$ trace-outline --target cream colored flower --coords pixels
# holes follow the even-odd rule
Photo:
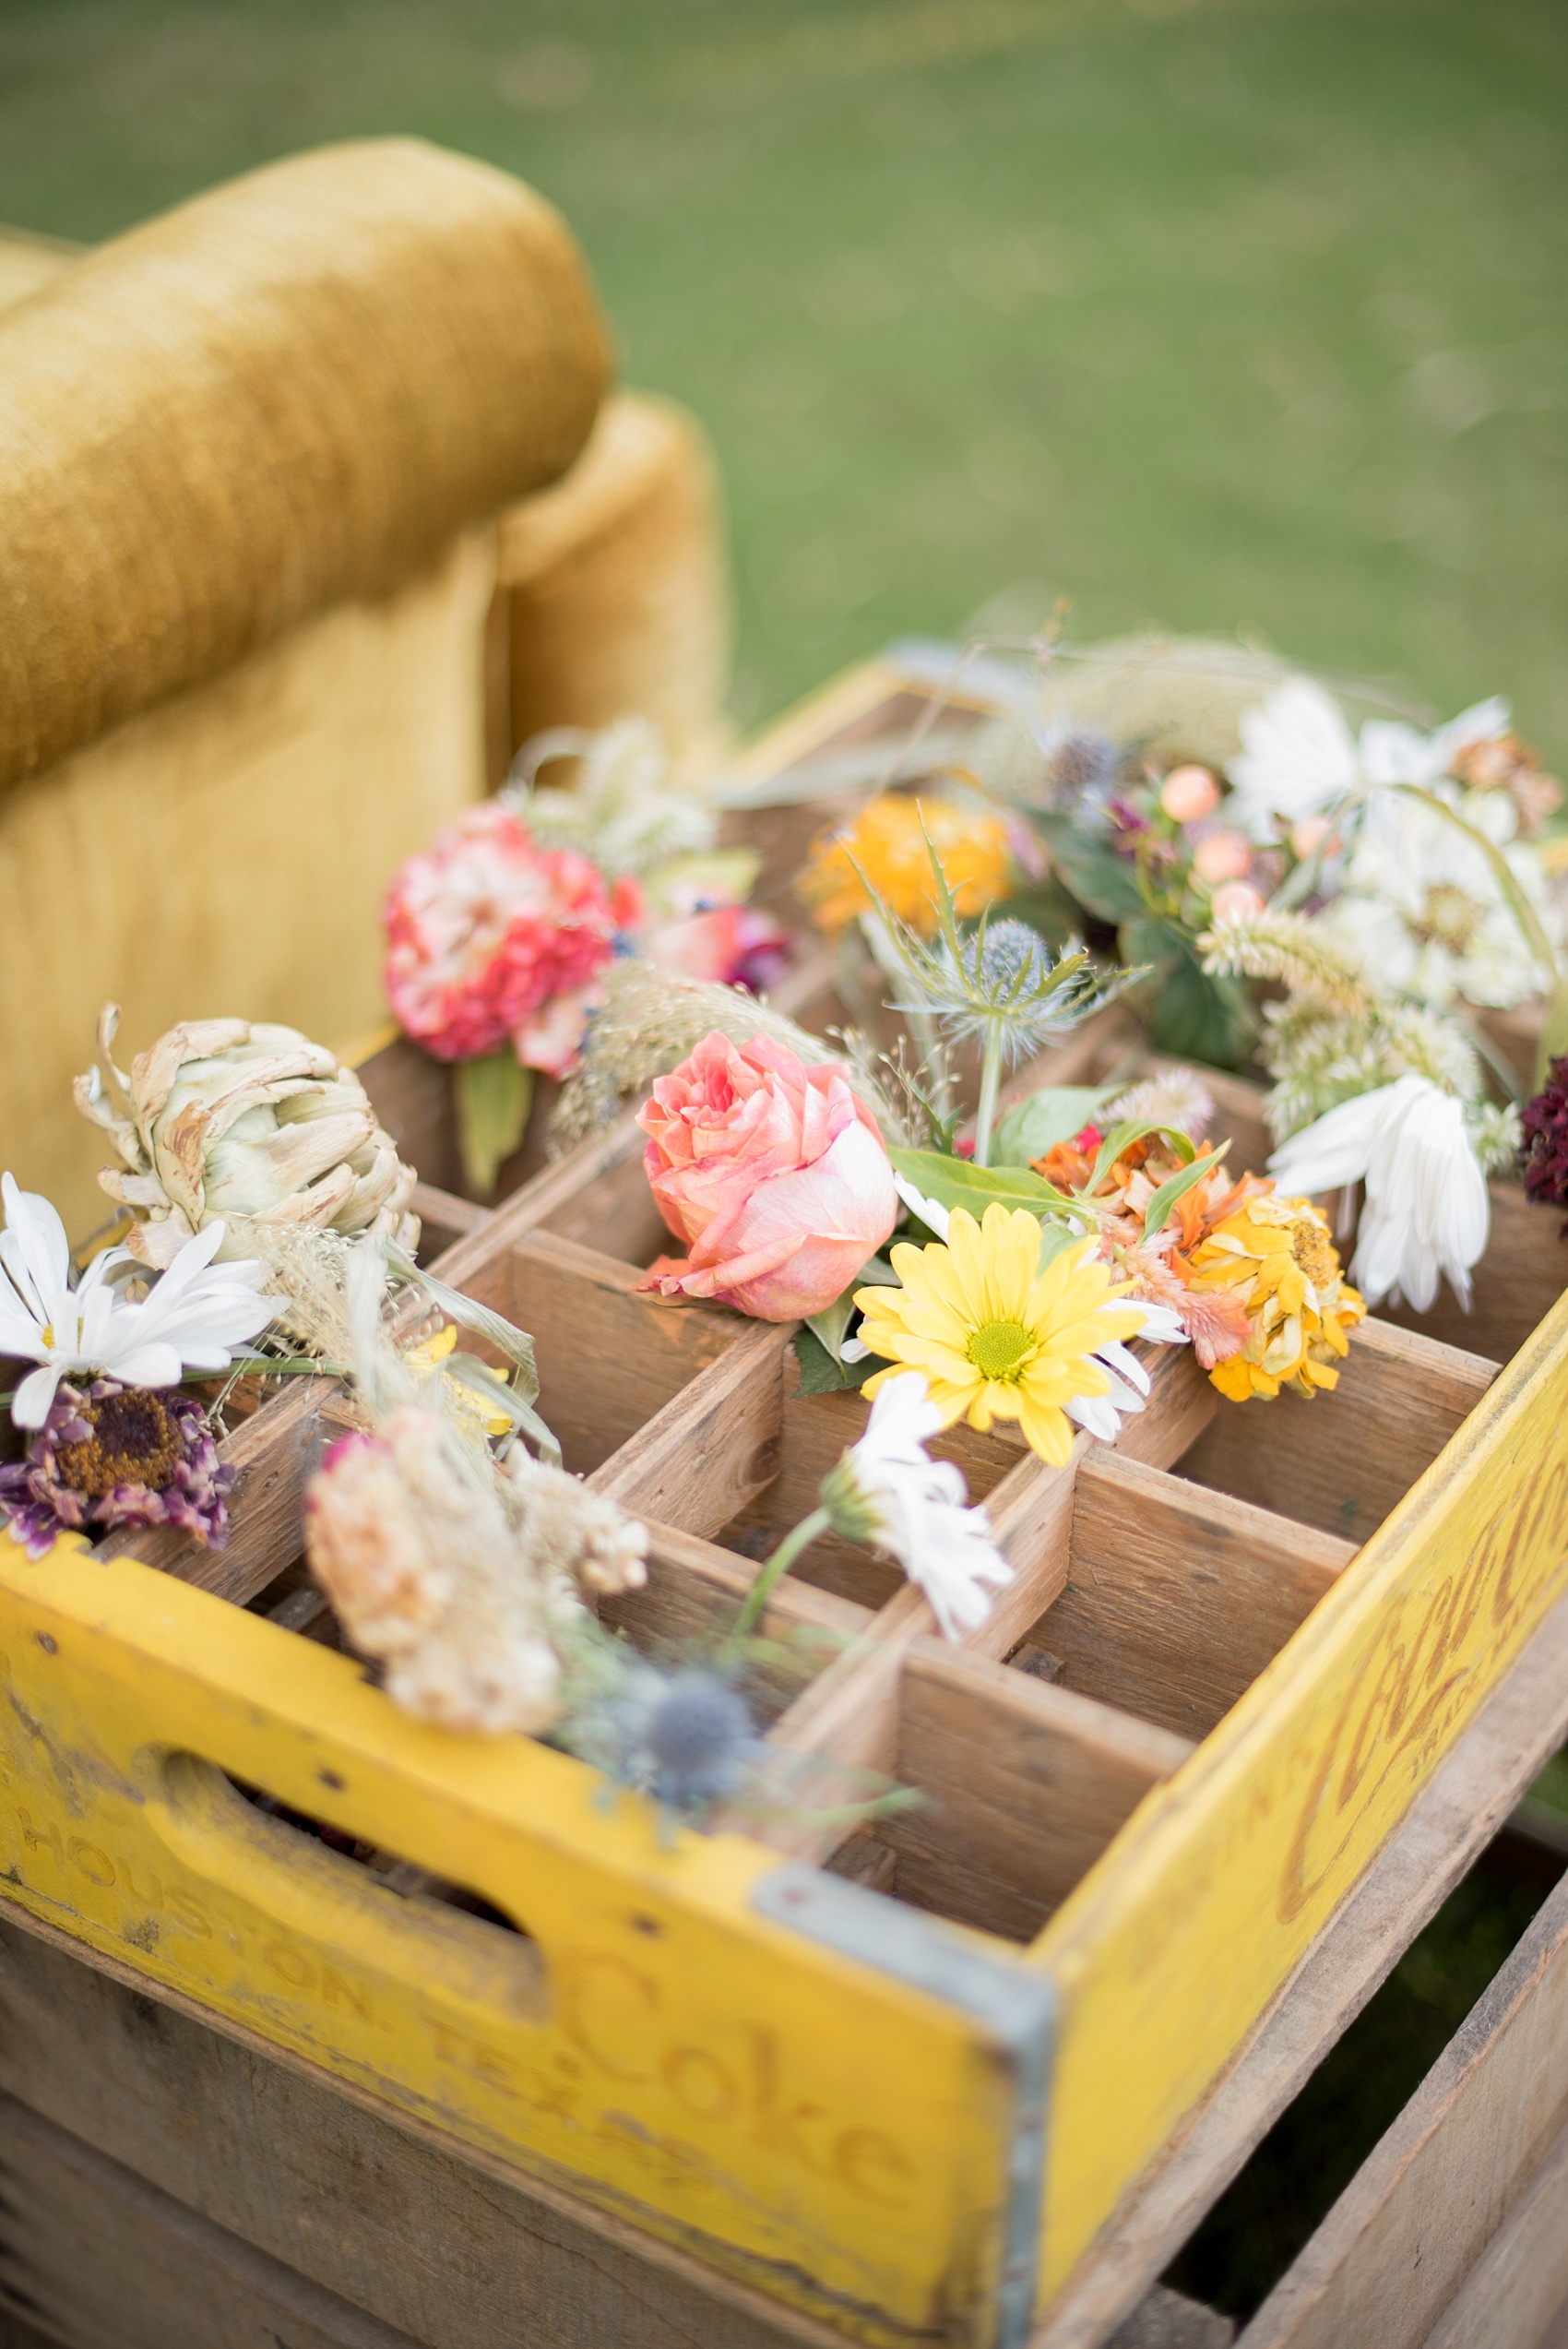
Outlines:
[[[124,1165],[100,1174],[101,1186],[137,1216],[127,1245],[141,1262],[164,1267],[193,1234],[219,1219],[304,1226],[354,1237],[373,1231],[411,1252],[420,1226],[407,1207],[417,1178],[380,1124],[360,1079],[328,1051],[287,1026],[223,1019],[180,1023],[136,1059],[127,1077],[110,1057],[119,1012],[111,1005],[100,1021],[100,1066],[75,1080],[77,1108],[111,1136]],[[124,1096],[124,1111],[114,1108],[110,1084]],[[232,1231],[227,1244],[244,1253],[242,1237]]]
[[[1550,974],[1540,970],[1484,851],[1432,806],[1411,798],[1381,793],[1368,809],[1348,866],[1343,891],[1318,918],[1324,932],[1357,957],[1382,986],[1443,1009],[1458,1000],[1487,1008],[1512,1008],[1551,983]],[[1500,851],[1554,943],[1563,927],[1538,852],[1515,840],[1519,810],[1510,793],[1499,791],[1468,793],[1456,801],[1457,812]]]

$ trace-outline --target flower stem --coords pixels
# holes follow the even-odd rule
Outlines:
[[[829,1510],[819,1506],[790,1532],[760,1568],[742,1607],[727,1644],[732,1647],[748,1635],[756,1624],[772,1592],[797,1557],[831,1522]]]
[[[1001,1022],[993,1020],[988,1025],[975,1127],[973,1163],[980,1167],[989,1166],[992,1134],[1000,1083],[1004,1041]]]

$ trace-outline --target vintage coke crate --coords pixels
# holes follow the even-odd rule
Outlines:
[[[1568,1318],[1554,1259],[1521,1212],[1497,1228],[1508,1279],[1482,1278],[1471,1350],[1375,1319],[1360,1331],[1339,1389],[1308,1404],[1226,1405],[1185,1351],[1150,1350],[1150,1402],[1112,1449],[1087,1443],[1053,1472],[1002,1431],[946,1437],[1017,1572],[984,1627],[951,1648],[918,1591],[849,1544],[819,1542],[778,1589],[770,1619],[815,1643],[807,1685],[777,1689],[767,1735],[830,1800],[837,1765],[893,1772],[924,1802],[848,1834],[806,1806],[757,1832],[661,1835],[640,1801],[611,1801],[586,1766],[527,1739],[456,1738],[399,1715],[347,1653],[300,1564],[302,1491],[335,1414],[329,1381],[267,1401],[229,1440],[240,1477],[232,1546],[219,1557],[160,1532],[29,1560],[0,1547],[0,1878],[16,1910],[383,2105],[640,2229],[823,2330],[873,2343],[1023,2343],[1141,2175],[1182,2128],[1316,1946],[1390,1834],[1568,1583]],[[650,1583],[603,1610],[644,1643],[721,1619],[864,1416],[855,1395],[799,1395],[787,1330],[636,1293],[661,1237],[628,1119],[529,1180],[492,1215],[454,1201],[443,1275],[534,1331],[546,1412],[567,1462],[650,1524]],[[759,771],[805,767],[798,805],[776,816],[775,868],[787,873],[812,814],[809,761],[905,727],[911,698],[872,674],[764,748]],[[1051,1061],[1051,1079],[1139,1064],[1137,1040],[1113,1012]],[[1232,1082],[1219,1102],[1245,1161],[1256,1095]],[[816,1025],[829,992],[823,972],[801,980],[799,1012]]]

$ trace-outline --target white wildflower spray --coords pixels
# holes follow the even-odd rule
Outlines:
[[[941,1414],[929,1399],[924,1377],[911,1373],[889,1380],[876,1398],[864,1433],[821,1482],[818,1507],[794,1529],[760,1569],[736,1624],[734,1638],[744,1638],[760,1618],[771,1591],[812,1540],[827,1531],[895,1560],[925,1592],[948,1640],[956,1640],[985,1621],[992,1604],[986,1590],[1006,1587],[1015,1572],[995,1546],[984,1509],[967,1506],[967,1485],[959,1468],[930,1458],[924,1447],[941,1429]]]

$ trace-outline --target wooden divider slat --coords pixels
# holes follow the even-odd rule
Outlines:
[[[1031,1938],[1099,1854],[1150,1787],[1171,1775],[1194,1748],[1189,1740],[982,1657],[955,1654],[941,1642],[922,1638],[909,1651],[903,1674],[895,1769],[900,1783],[921,1792],[923,1803],[880,1822],[876,1834],[897,1855],[898,1895],[965,1923],[1023,1941]]]
[[[1083,1461],[1076,1480],[1067,1584],[1039,1628],[1039,1640],[1063,1666],[1063,1684],[1194,1739],[1205,1736],[1270,1661],[1357,1552],[1350,1544],[1099,1447]]]
[[[634,1515],[659,1520],[704,1536],[713,1533],[777,1473],[783,1405],[783,1357],[791,1335],[790,1326],[754,1322],[740,1326],[720,1357],[674,1394],[597,1469],[588,1481]]]
[[[889,1774],[896,1769],[903,1663],[915,1642],[939,1630],[934,1612],[919,1588],[907,1584],[875,1615],[863,1639],[826,1668],[770,1731],[770,1742],[798,1756],[814,1756]],[[1015,1569],[1016,1580],[999,1592],[987,1620],[958,1643],[958,1652],[992,1660],[1011,1652],[1061,1592],[1067,1576],[1075,1474],[1093,1439],[1080,1433],[1066,1468],[1055,1469],[1027,1451],[994,1488],[987,1505],[996,1539]],[[1124,1423],[1120,1443],[1136,1442],[1143,1457],[1177,1458],[1216,1408],[1218,1399],[1187,1348],[1141,1348],[1152,1384],[1144,1412]],[[764,1840],[800,1857],[824,1858],[843,1839],[845,1830],[802,1818],[764,1830]]]

